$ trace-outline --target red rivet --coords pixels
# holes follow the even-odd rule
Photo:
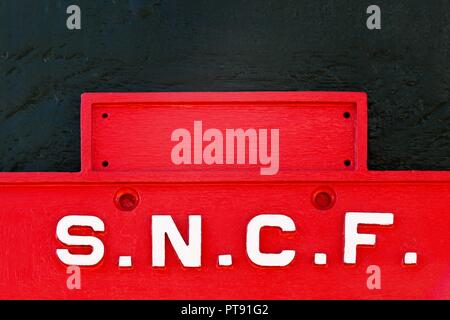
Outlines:
[[[336,195],[333,189],[329,187],[319,187],[313,192],[312,197],[312,202],[315,207],[320,210],[327,210],[333,207],[335,203],[336,199]]]
[[[134,210],[137,206],[139,202],[139,197],[138,193],[134,190],[130,188],[122,188],[116,192],[114,199],[114,202],[116,206],[119,210],[126,211],[130,211]]]

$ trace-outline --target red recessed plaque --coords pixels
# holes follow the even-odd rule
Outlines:
[[[76,173],[0,173],[0,298],[7,299],[378,299],[450,299],[450,236],[449,232],[450,172],[395,172],[367,170],[367,103],[365,93],[303,92],[232,92],[226,93],[89,93],[82,96],[81,124],[82,170]]]

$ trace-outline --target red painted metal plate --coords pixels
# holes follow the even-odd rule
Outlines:
[[[450,298],[450,216],[447,209],[450,198],[450,174],[446,172],[403,172],[369,171],[366,167],[367,143],[367,110],[366,95],[361,93],[255,92],[251,93],[186,93],[86,94],[82,96],[82,170],[78,173],[0,173],[0,234],[0,298],[65,299],[309,299]],[[91,246],[81,245],[69,235],[82,236]],[[247,143],[239,147],[239,136]]]

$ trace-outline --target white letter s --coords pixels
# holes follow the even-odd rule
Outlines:
[[[91,227],[94,231],[105,232],[105,227],[103,222],[99,217],[93,216],[70,215],[64,217],[58,222],[56,231],[57,237],[60,241],[66,245],[79,246],[88,246],[92,247],[92,252],[89,254],[71,254],[68,249],[57,249],[56,253],[60,260],[66,265],[87,266],[91,266],[95,265],[101,261],[104,255],[104,247],[103,243],[99,238],[91,236],[74,236],[69,234],[69,229],[74,226]]]

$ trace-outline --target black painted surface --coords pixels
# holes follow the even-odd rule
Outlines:
[[[450,63],[449,59],[450,33],[450,0],[368,1],[363,0],[307,1],[294,0],[224,1],[79,0],[72,1],[0,0],[0,171],[79,171],[79,97],[82,92],[189,91],[319,90],[362,91],[369,93],[369,168],[374,169],[450,169]],[[77,3],[82,9],[82,31],[69,31],[66,27],[66,7]],[[382,30],[371,31],[366,28],[366,9],[371,3],[382,7]]]

